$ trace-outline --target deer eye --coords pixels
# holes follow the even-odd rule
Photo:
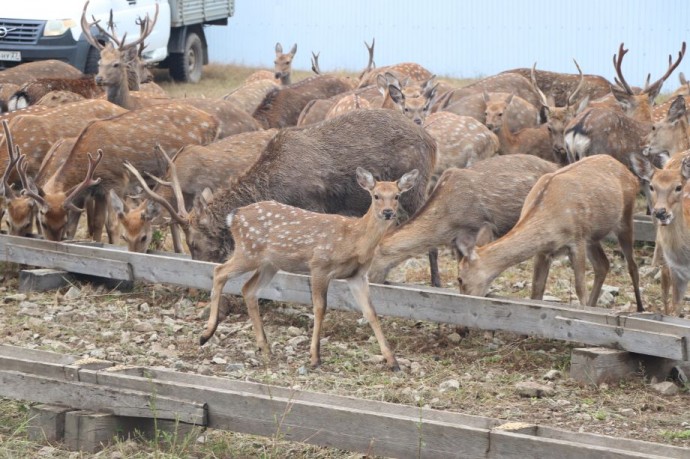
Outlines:
[[[395,196],[395,200],[398,201],[400,197],[400,194],[398,194]]]
[[[498,113],[498,116],[501,117],[502,117],[503,113]]]
[[[120,64],[118,62],[114,62],[116,63],[113,63],[113,68],[119,68]]]
[[[678,185],[677,187],[676,185],[675,192],[681,192],[683,188],[683,186],[682,185]]]
[[[149,235],[143,235],[140,239],[141,242],[145,242],[147,240],[148,236]]]
[[[374,197],[375,200],[379,200],[380,198],[378,194],[375,194]]]
[[[649,190],[652,191],[654,191],[654,188],[652,184],[649,185]]]

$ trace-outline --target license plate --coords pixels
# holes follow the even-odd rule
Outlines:
[[[20,62],[21,60],[21,53],[18,51],[0,51],[0,61],[11,61]]]

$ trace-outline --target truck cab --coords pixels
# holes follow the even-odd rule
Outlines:
[[[153,18],[157,3],[159,8],[158,18],[153,31],[146,41],[143,57],[145,61],[158,64],[169,69],[173,78],[179,81],[198,81],[201,76],[201,66],[208,62],[207,44],[203,30],[205,24],[227,24],[227,18],[234,13],[234,0],[177,0],[171,5],[167,0],[89,0],[85,16],[90,23],[93,15],[105,29],[112,10],[116,33],[121,39],[126,33],[128,41],[136,39],[139,35],[139,27],[136,23],[137,18],[148,16]],[[97,73],[99,52],[86,41],[81,31],[80,20],[85,4],[84,0],[23,0],[10,2],[6,0],[0,10],[0,70],[26,62],[48,59],[56,59],[67,62],[85,73]],[[94,27],[93,36],[105,43],[108,38],[99,36]]]

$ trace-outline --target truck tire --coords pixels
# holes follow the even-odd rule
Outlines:
[[[86,74],[97,74],[99,70],[99,64],[98,64],[100,57],[100,51],[92,46],[90,46],[87,55],[85,63],[84,72]]]
[[[169,56],[169,73],[174,80],[183,82],[196,83],[200,81],[202,72],[203,62],[203,43],[200,37],[195,32],[191,32],[186,36],[184,53],[171,53]]]

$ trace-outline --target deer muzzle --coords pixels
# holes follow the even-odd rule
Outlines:
[[[103,85],[104,81],[103,77],[99,76],[97,76],[96,75],[95,80],[96,85],[101,86]]]
[[[668,212],[665,208],[655,208],[653,211],[653,216],[659,220],[660,224],[664,226],[670,224],[673,219],[673,215],[672,212]]]
[[[394,218],[395,216],[395,212],[391,209],[384,209],[382,212],[382,214],[385,220],[390,220]]]

